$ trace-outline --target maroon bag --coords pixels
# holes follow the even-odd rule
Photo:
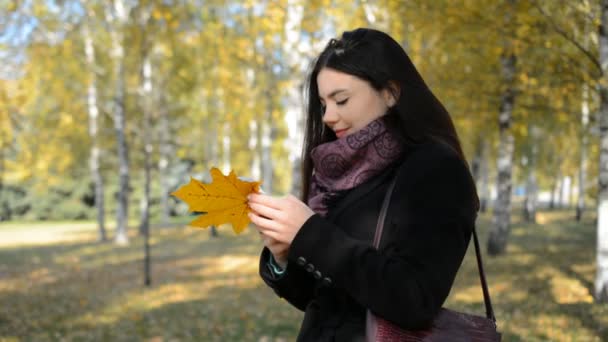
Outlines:
[[[472,342],[501,341],[501,334],[497,331],[496,322],[484,273],[478,239],[475,228],[473,228],[473,235],[478,267],[486,310],[486,317],[478,316],[442,308],[433,321],[432,325],[429,329],[412,331],[405,330],[388,321],[374,315],[369,310],[367,311],[366,342],[407,342],[411,341],[422,342],[437,342],[441,341],[460,342]],[[373,243],[375,248],[378,248],[382,234],[385,219],[396,179],[393,179],[385,196],[379,216]]]

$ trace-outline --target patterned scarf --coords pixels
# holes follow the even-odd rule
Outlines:
[[[336,140],[319,145],[312,150],[311,155],[314,168],[308,200],[308,204],[311,209],[322,216],[327,216],[328,206],[332,203],[332,199],[339,198],[341,194],[363,183],[383,171],[394,162],[402,153],[404,146],[402,138],[391,133],[387,128],[383,118],[378,118],[359,131]]]

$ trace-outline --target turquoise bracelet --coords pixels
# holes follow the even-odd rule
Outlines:
[[[286,268],[284,269],[277,265],[275,260],[272,254],[270,254],[270,256],[268,264],[275,275],[281,275],[286,272]]]

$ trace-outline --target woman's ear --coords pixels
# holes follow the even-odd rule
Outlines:
[[[389,108],[394,106],[397,102],[399,98],[400,94],[400,86],[394,81],[389,81],[389,85],[388,87],[384,89],[383,93],[384,99],[386,103]]]

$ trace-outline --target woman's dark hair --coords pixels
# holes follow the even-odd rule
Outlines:
[[[307,201],[313,170],[311,155],[312,149],[319,145],[336,139],[335,133],[322,122],[323,115],[316,77],[323,68],[328,68],[355,76],[367,82],[377,91],[388,89],[398,100],[383,118],[389,122],[388,127],[395,130],[405,139],[406,147],[432,141],[444,143],[453,149],[466,165],[466,162],[456,130],[448,112],[430,90],[401,46],[386,33],[373,29],[361,28],[344,32],[340,39],[331,39],[325,48],[314,63],[307,82],[307,116],[302,158],[302,200]],[[475,191],[474,199],[478,209],[479,201]]]

